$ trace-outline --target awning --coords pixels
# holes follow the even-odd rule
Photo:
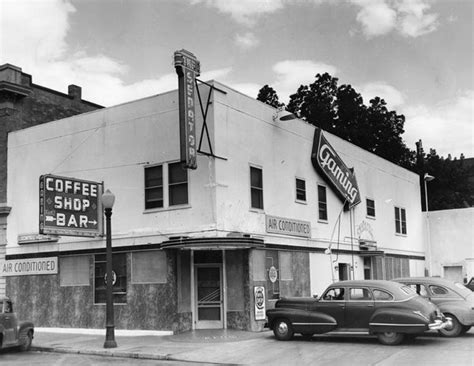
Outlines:
[[[162,243],[159,248],[164,249],[197,250],[231,250],[257,248],[264,248],[265,246],[264,242],[262,239],[247,237],[205,237],[197,238],[183,237],[181,238],[171,239]]]
[[[362,257],[368,257],[383,256],[385,255],[384,251],[380,250],[363,250],[358,252],[358,255]]]

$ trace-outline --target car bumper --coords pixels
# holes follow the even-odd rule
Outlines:
[[[447,317],[443,320],[438,319],[433,323],[429,324],[429,329],[432,330],[438,330],[443,329],[447,327],[451,327],[452,326],[452,322],[451,318]]]

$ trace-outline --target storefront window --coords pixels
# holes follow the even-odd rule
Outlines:
[[[113,281],[113,291],[114,303],[118,304],[122,303],[126,303],[127,287],[127,265],[126,260],[127,258],[125,253],[116,253],[112,255],[112,271],[114,272]],[[95,255],[95,296],[94,303],[98,304],[106,302],[106,254]]]
[[[278,299],[280,296],[280,275],[279,264],[278,251],[274,250],[267,250],[266,253],[265,263],[267,278],[266,277],[267,283],[267,299]]]

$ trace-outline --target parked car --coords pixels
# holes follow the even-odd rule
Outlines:
[[[439,330],[440,334],[447,337],[455,337],[467,332],[474,323],[474,293],[468,289],[461,283],[451,281],[446,279],[435,277],[418,277],[416,278],[398,278],[393,280],[407,285],[411,287],[421,296],[432,302],[438,306],[445,316],[452,319],[451,326]]]
[[[472,277],[469,282],[466,283],[465,286],[472,291],[474,291],[474,277]]]
[[[359,281],[345,281],[335,282],[326,289],[320,298],[283,298],[277,301],[274,309],[269,309],[266,313],[268,320],[266,326],[271,329],[278,340],[288,340],[296,333],[300,333],[304,336],[310,337],[314,334],[331,333],[331,334],[376,335],[382,344],[393,345],[401,343],[406,335],[414,337],[418,334],[431,329],[440,329],[449,325],[449,319],[446,319],[435,305],[419,296],[409,287],[395,282],[378,280],[361,280]]]
[[[0,349],[11,347],[19,347],[21,350],[26,351],[30,349],[32,342],[34,331],[34,325],[30,322],[19,322],[15,312],[14,314],[12,302],[7,298],[0,298]]]

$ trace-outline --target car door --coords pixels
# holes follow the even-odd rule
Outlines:
[[[345,307],[345,314],[344,327],[356,331],[366,331],[369,327],[369,321],[375,309],[373,296],[369,288],[361,287],[353,287],[348,289],[347,299]]]
[[[345,292],[346,292],[344,287],[332,287],[327,290],[323,295],[319,301],[314,305],[315,307],[314,311],[318,311],[323,313],[329,315],[335,319],[337,323],[337,328],[344,327],[344,321],[345,303],[346,305],[345,296]]]

